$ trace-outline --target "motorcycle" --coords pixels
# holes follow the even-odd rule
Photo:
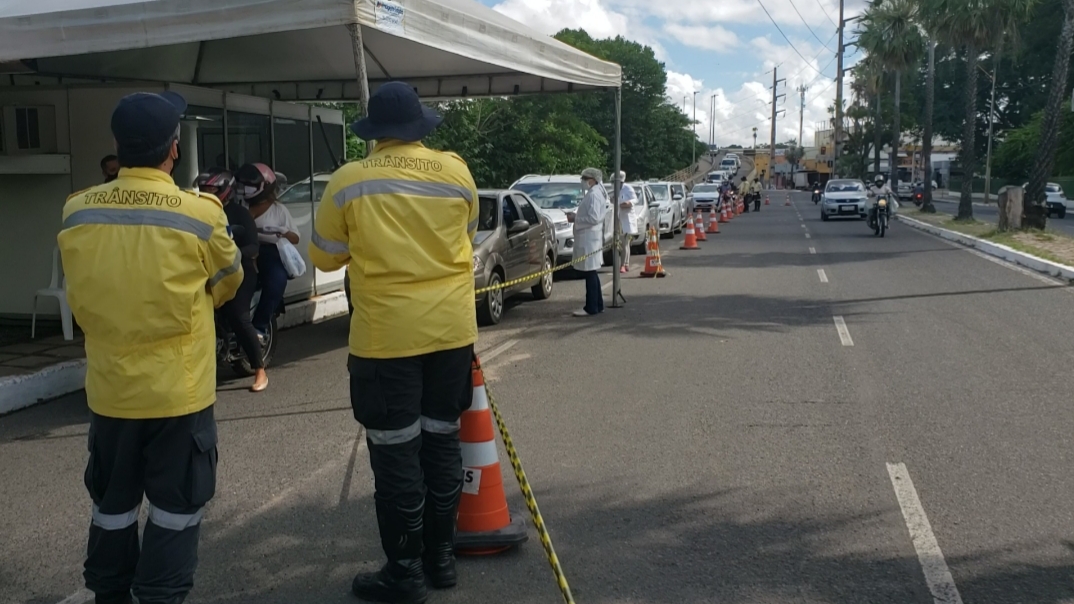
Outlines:
[[[214,319],[216,330],[216,355],[218,365],[229,365],[236,375],[243,377],[253,376],[256,372],[240,345],[230,324],[219,309],[214,312]],[[276,349],[277,317],[280,311],[276,311],[271,318],[267,332],[259,335],[262,355],[262,367],[268,367]],[[261,291],[259,287],[252,297],[250,312],[252,316],[258,305],[261,297]],[[233,239],[244,232],[241,226],[228,226]]]
[[[234,332],[228,322],[218,309],[215,314],[216,330],[216,349],[217,361],[219,365],[228,365],[237,376],[244,377],[253,376],[256,372],[239,344]],[[262,355],[262,367],[268,367],[275,352],[277,341],[277,319],[275,314],[270,320],[267,332],[259,335]],[[252,298],[250,312],[253,313],[260,301],[261,291],[257,290]]]
[[[874,202],[870,212],[869,226],[874,230],[874,235],[884,237],[888,228],[890,216],[890,208],[888,204],[888,200],[884,197],[878,197]]]
[[[820,202],[821,196],[821,192],[819,187],[813,188],[812,200],[815,205]]]
[[[923,202],[923,193],[919,192],[915,192],[913,196],[913,203],[918,207],[922,206]]]

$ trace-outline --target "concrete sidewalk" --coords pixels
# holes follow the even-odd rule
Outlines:
[[[27,368],[31,371],[10,371],[0,372],[0,416],[80,390],[84,387],[86,365],[80,337],[76,342],[64,342],[53,338],[39,343],[10,345],[3,349],[11,354],[3,354],[5,364]],[[345,294],[341,291],[316,297],[287,306],[285,313],[279,317],[278,325],[281,330],[305,324],[318,322],[343,315],[348,312]]]

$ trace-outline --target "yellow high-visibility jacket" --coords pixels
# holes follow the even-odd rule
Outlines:
[[[326,272],[348,266],[353,307],[349,343],[351,355],[368,358],[401,358],[472,345],[477,339],[472,240],[477,228],[479,205],[475,183],[464,161],[455,154],[428,149],[419,142],[379,141],[371,157],[344,165],[331,177],[318,208],[308,254],[316,267]]]
[[[101,416],[132,419],[177,417],[199,411],[215,403],[216,374],[214,308],[233,298],[243,278],[240,255],[227,230],[227,220],[219,201],[214,196],[180,190],[168,174],[153,168],[124,168],[117,179],[70,196],[63,210],[63,228],[57,237],[66,279],[68,303],[85,334],[87,363],[86,388],[89,408]]]

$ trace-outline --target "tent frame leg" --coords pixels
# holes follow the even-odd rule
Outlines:
[[[348,24],[348,28],[352,42],[357,82],[359,89],[359,117],[367,117],[370,92],[368,75],[365,58],[364,43],[360,24]],[[365,141],[365,156],[369,156],[372,150],[372,141]]]
[[[622,115],[621,98],[621,86],[613,89],[615,104],[615,121],[613,175],[613,218],[615,235],[613,249],[612,301],[611,308],[619,308],[627,302],[621,291],[620,271],[622,264],[622,258],[620,252],[620,243],[626,235],[622,231],[622,227],[619,217],[619,205],[620,193],[624,184],[621,178],[621,119]]]

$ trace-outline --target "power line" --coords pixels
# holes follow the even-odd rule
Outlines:
[[[761,0],[757,0],[758,3],[764,11],[772,23],[787,42],[788,44],[803,61],[806,61],[807,65],[820,73],[809,61],[793,44],[776,22]]]
[[[793,0],[789,0],[792,7],[803,23],[816,40],[822,44],[827,49],[827,43],[821,41],[819,37],[812,29],[808,24],[798,9]],[[835,53],[830,48],[828,48],[829,51]]]
[[[826,17],[832,24],[838,28],[838,26],[832,18],[824,7],[820,0],[816,0],[817,3]]]

